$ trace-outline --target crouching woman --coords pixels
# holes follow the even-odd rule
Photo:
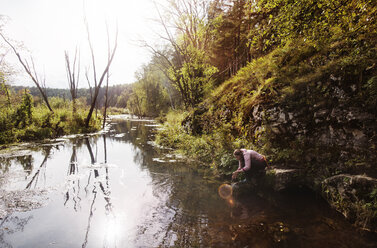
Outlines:
[[[251,182],[251,179],[254,178],[257,180],[265,175],[265,169],[267,166],[267,162],[265,156],[264,156],[253,150],[240,149],[236,149],[233,154],[235,158],[239,161],[239,165],[237,170],[233,172],[232,177],[233,180],[237,178],[238,174],[243,173],[245,174],[246,180],[246,181]]]

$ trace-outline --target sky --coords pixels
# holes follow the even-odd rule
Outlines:
[[[156,37],[159,27],[154,20],[157,16],[156,7],[151,0],[138,0],[134,1],[128,0],[0,0],[0,15],[6,16],[6,22],[1,31],[16,44],[22,42],[24,48],[19,51],[25,59],[32,56],[35,63],[36,70],[40,77],[45,79],[46,86],[53,88],[68,88],[64,56],[64,51],[68,51],[72,59],[77,46],[80,51],[81,74],[79,87],[89,87],[84,75],[85,69],[91,65],[90,54],[84,22],[84,12],[87,18],[95,54],[97,74],[103,72],[107,58],[107,45],[106,22],[109,28],[111,46],[113,47],[116,27],[118,24],[118,48],[110,69],[110,85],[131,83],[135,81],[135,72],[140,69],[143,64],[147,64],[151,55],[147,49],[141,46],[141,40],[145,40],[150,44],[154,45],[158,42]],[[11,80],[12,85],[22,85],[33,86],[32,81],[23,70],[16,57],[12,52],[8,52],[4,59],[16,69],[17,73]],[[6,46],[4,42],[0,41],[1,46]]]

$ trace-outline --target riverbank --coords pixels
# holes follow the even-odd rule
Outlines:
[[[208,115],[208,110],[197,109],[191,112],[171,112],[166,116],[166,120],[156,134],[156,141],[160,146],[170,147],[178,152],[207,166],[218,175],[229,180],[231,172],[236,169],[238,164],[233,158],[232,153],[234,149],[244,147],[259,151],[266,155],[273,169],[267,172],[267,179],[270,187],[279,190],[284,189],[290,186],[304,185],[323,197],[332,207],[341,213],[352,223],[362,229],[377,232],[377,180],[373,177],[374,167],[371,163],[355,166],[342,166],[342,161],[336,161],[337,153],[332,154],[333,150],[318,156],[316,161],[307,158],[313,158],[314,154],[310,153],[300,159],[292,153],[303,154],[306,146],[290,150],[272,146],[277,141],[266,139],[271,132],[265,131],[259,134],[257,141],[246,136],[236,137],[232,132],[233,126],[225,122],[215,128],[213,121],[209,126]],[[264,124],[263,126],[255,127],[255,130],[263,130],[268,125]],[[371,172],[370,176],[366,176],[365,172]],[[212,132],[202,131],[210,128]],[[254,111],[254,116],[261,113]],[[198,131],[198,127],[202,130],[200,134]]]
[[[2,160],[2,173],[0,195],[7,197],[3,203],[12,208],[1,221],[0,236],[0,246],[25,247],[49,247],[53,245],[65,247],[88,247],[103,243],[124,247],[243,247],[247,246],[280,247],[332,247],[336,246],[355,247],[373,247],[377,237],[359,234],[356,229],[328,207],[323,200],[310,193],[285,191],[278,193],[269,191],[251,192],[242,199],[223,199],[218,194],[218,188],[224,181],[207,177],[209,168],[196,168],[195,160],[190,163],[175,156],[174,150],[153,146],[155,132],[162,127],[150,120],[115,118],[107,131],[89,135],[72,136],[57,143],[51,142],[41,143],[33,149],[27,149],[18,155]]]

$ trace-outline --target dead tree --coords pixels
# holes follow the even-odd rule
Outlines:
[[[93,98],[93,94],[92,89],[89,78],[88,74],[89,72],[89,70],[86,66],[85,71],[85,76],[88,84],[90,95],[90,102],[92,102]]]
[[[106,75],[106,83],[105,100],[104,106],[103,123],[103,127],[101,128],[104,128],[106,123],[107,108],[108,104],[108,87],[110,74],[109,71],[108,71]],[[110,55],[110,43],[109,39],[108,26],[106,25],[107,34],[108,42],[108,61],[109,63]]]
[[[53,111],[48,101],[48,99],[47,95],[45,91],[45,82],[44,80],[41,82],[36,72],[34,62],[32,57],[31,59],[32,69],[31,69],[28,61],[27,60],[23,60],[21,56],[16,49],[1,32],[0,34],[1,36],[6,43],[10,46],[25,70],[32,80],[37,87],[41,94],[43,99],[45,102],[48,108],[52,113]]]
[[[76,113],[76,101],[77,97],[78,87],[80,72],[80,55],[78,55],[78,62],[76,65],[77,59],[77,48],[76,48],[74,57],[73,64],[71,65],[68,52],[66,51],[65,50],[65,55],[66,69],[68,82],[70,90],[70,92],[72,100],[72,114],[75,115]]]
[[[85,121],[85,127],[87,128],[89,127],[89,123],[93,113],[93,111],[96,105],[97,101],[98,94],[105,77],[108,73],[109,69],[114,57],[117,47],[118,28],[116,28],[116,34],[113,49],[109,49],[109,54],[107,64],[104,69],[98,81],[98,79],[96,70],[95,57],[94,51],[90,37],[90,35],[89,26],[87,21],[85,21],[87,34],[87,37],[90,49],[91,54],[93,75],[94,85],[94,92],[89,112]],[[109,33],[107,31],[107,35],[109,36]],[[109,38],[108,36],[108,41],[109,43]],[[107,45],[110,47],[110,44]]]

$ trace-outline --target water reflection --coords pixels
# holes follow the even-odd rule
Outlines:
[[[46,174],[45,176],[46,170],[47,160],[49,155],[50,155],[51,148],[47,147],[49,148],[45,148],[42,150],[44,154],[44,158],[42,162],[39,166],[37,170],[31,178],[27,185],[26,184],[26,189],[36,188],[40,177],[41,177],[42,180],[46,181]],[[27,172],[31,171],[32,166],[31,164],[27,166],[27,168],[31,168],[27,170]],[[26,167],[22,164],[24,168]],[[19,160],[18,158],[17,160]],[[34,184],[34,188],[33,186]]]
[[[9,243],[8,243],[5,237],[14,233],[19,232],[23,232],[23,231],[25,227],[32,218],[32,216],[29,216],[24,218],[16,216],[8,216],[1,220],[0,225],[0,241],[1,247],[6,248],[10,248],[13,246]]]
[[[3,175],[12,175],[12,180],[8,180],[9,187],[3,189],[25,189],[29,190],[48,189],[50,199],[47,206],[23,213],[14,213],[1,220],[0,239],[0,247],[92,247],[321,247],[354,247],[358,246],[373,247],[375,237],[362,237],[342,218],[308,192],[280,194],[268,192],[252,192],[245,198],[236,199],[227,196],[222,199],[218,193],[221,182],[206,177],[206,171],[185,162],[171,162],[178,160],[169,150],[157,149],[151,146],[149,141],[153,139],[154,123],[140,120],[119,121],[114,122],[108,133],[67,139],[63,145],[46,145],[20,158],[9,158],[4,164],[0,160]],[[13,172],[19,172],[22,167],[23,173],[18,174]]]
[[[103,142],[104,150],[103,148],[104,156],[104,162],[100,164],[102,166],[99,168],[105,168],[105,183],[103,183],[100,173],[98,168],[96,168],[97,164],[97,156],[94,156],[91,145],[88,138],[85,138],[85,143],[90,156],[91,162],[91,166],[95,167],[90,172],[86,188],[86,192],[88,192],[88,188],[91,186],[92,189],[91,192],[93,194],[93,198],[90,207],[86,230],[84,241],[82,245],[83,248],[87,246],[89,234],[90,232],[92,219],[94,215],[94,208],[98,193],[102,194],[105,201],[105,212],[107,228],[104,239],[106,244],[111,243],[116,243],[110,238],[115,238],[115,234],[110,232],[115,232],[114,223],[115,216],[112,210],[111,195],[109,180],[109,169],[107,163],[106,135],[103,135]],[[91,180],[92,173],[94,176],[93,180]]]
[[[80,194],[81,187],[80,186],[80,180],[78,176],[79,172],[76,149],[77,151],[77,145],[74,143],[72,146],[72,154],[71,156],[67,174],[67,187],[66,192],[64,196],[65,200],[64,201],[64,206],[66,206],[69,201],[72,200],[73,202],[73,209],[77,212],[80,207],[80,203],[81,199]]]

